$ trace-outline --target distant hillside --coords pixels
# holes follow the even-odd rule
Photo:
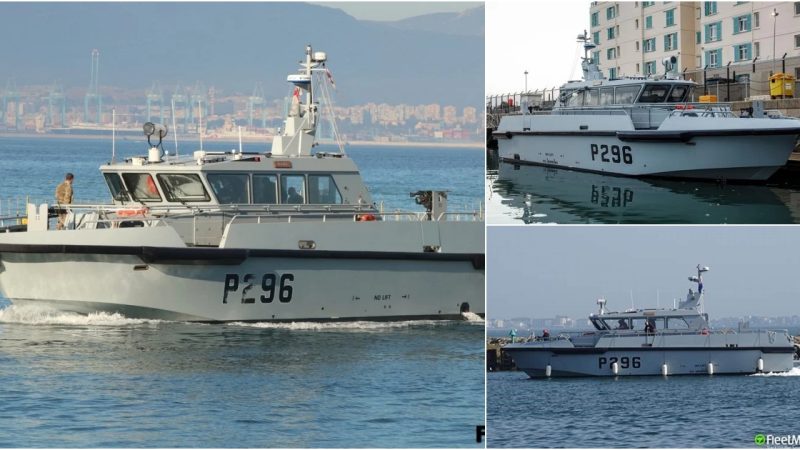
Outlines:
[[[424,31],[459,36],[484,36],[485,28],[485,7],[483,5],[458,13],[439,13],[423,15],[392,22],[381,22],[397,29],[412,31]]]
[[[483,7],[446,21],[447,25],[438,30],[425,24],[434,19],[422,16],[391,23],[359,21],[337,9],[301,3],[0,3],[0,29],[5,40],[0,49],[0,91],[8,78],[14,77],[18,85],[51,83],[58,79],[68,88],[89,86],[90,53],[93,48],[101,50],[100,85],[146,90],[157,79],[167,92],[177,84],[192,85],[197,81],[216,88],[220,95],[234,91],[249,94],[257,81],[263,83],[267,97],[286,95],[285,75],[295,70],[308,42],[329,54],[329,63],[338,87],[337,98],[340,105],[369,102],[406,103],[447,103],[461,106],[482,104],[484,85]],[[472,35],[467,31],[479,21],[481,33]]]

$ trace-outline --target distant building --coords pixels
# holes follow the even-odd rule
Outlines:
[[[597,47],[592,54],[608,78],[663,73],[662,59],[675,55],[680,70],[695,72],[704,68],[723,68],[729,63],[743,74],[756,57],[759,62],[775,58],[800,56],[800,2],[593,2],[590,8],[591,36]],[[786,71],[800,77],[800,64],[794,63]],[[778,11],[777,17],[773,17],[772,10]],[[780,60],[775,71],[780,71]],[[776,28],[773,41],[773,24]]]

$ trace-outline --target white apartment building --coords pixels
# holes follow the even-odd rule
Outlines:
[[[755,57],[759,63],[772,60],[776,54],[778,60],[785,54],[789,57],[800,56],[800,2],[593,2],[590,9],[592,38],[598,46],[593,54],[607,77],[637,76],[663,72],[662,60],[669,56],[677,56],[680,70],[696,71],[705,68],[722,68],[729,64],[731,69],[740,73],[749,71]],[[800,67],[792,67],[796,76],[800,76]],[[781,71],[779,60],[775,71]]]

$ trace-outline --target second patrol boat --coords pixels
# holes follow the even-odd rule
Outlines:
[[[0,291],[15,304],[38,304],[64,311],[121,313],[129,317],[198,321],[240,321],[453,319],[484,314],[484,229],[481,212],[447,212],[447,193],[423,190],[412,194],[426,211],[384,214],[374,204],[354,162],[342,152],[313,152],[321,105],[318,96],[327,94],[327,54],[307,48],[300,72],[287,77],[295,90],[282,132],[273,141],[271,152],[259,153],[195,151],[190,157],[165,156],[160,144],[167,128],[151,123],[144,125],[148,140],[159,139],[146,155],[100,167],[113,199],[112,205],[68,205],[67,231],[51,231],[47,205],[29,205],[26,231],[0,233]]]
[[[684,301],[674,309],[640,309],[621,312],[610,312],[605,309],[605,299],[598,300],[599,312],[588,317],[595,331],[563,334],[526,343],[511,344],[503,347],[519,368],[532,377],[657,375],[714,374],[751,374],[761,372],[786,372],[792,370],[794,349],[791,338],[786,330],[740,329],[710,329],[707,315],[702,313],[703,287],[702,275],[710,269],[697,265],[697,275],[688,279],[698,284],[696,292],[690,289]]]
[[[641,77],[606,80],[589,53],[595,46],[585,32],[578,40],[584,43],[583,80],[568,82],[560,88],[560,96],[552,111],[528,111],[503,117],[493,135],[497,138],[500,156],[505,161],[558,167],[618,175],[761,181],[765,180],[786,163],[800,134],[800,120],[755,114],[753,118],[736,117],[727,103],[691,102],[696,84],[690,80],[681,80],[675,72],[675,57],[664,60],[666,75],[657,79]]]

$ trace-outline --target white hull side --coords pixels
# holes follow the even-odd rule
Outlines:
[[[4,295],[15,303],[39,302],[61,310],[88,313],[99,311],[118,312],[132,317],[202,321],[260,321],[437,318],[458,318],[466,302],[471,312],[484,315],[484,271],[474,267],[471,261],[442,261],[259,257],[250,257],[240,264],[221,265],[163,264],[146,264],[137,256],[129,255],[5,253],[0,270],[0,286]],[[272,284],[269,274],[275,274],[273,301],[269,302],[261,283]],[[291,299],[280,302],[281,280],[285,275],[285,286],[291,288]],[[238,285],[233,289],[235,275]]]
[[[498,139],[500,157],[509,161],[516,160],[527,163],[627,176],[659,176],[689,178],[760,181],[765,180],[786,163],[794,147],[795,135],[757,136],[710,136],[693,138],[690,143],[672,142],[623,141],[614,136],[585,136],[521,135],[517,134],[508,139]],[[625,162],[623,152],[630,154],[630,163]],[[619,156],[611,155],[614,148],[618,149]]]
[[[508,349],[518,368],[534,378],[545,377],[547,365],[551,367],[551,376],[557,377],[572,376],[615,376],[612,369],[611,361],[626,358],[626,367],[618,366],[618,376],[662,375],[662,365],[667,364],[667,375],[708,374],[708,363],[713,364],[713,374],[752,374],[758,372],[758,359],[763,358],[764,372],[787,372],[793,368],[792,353],[771,353],[748,349],[734,350],[722,348],[699,348],[691,350],[654,349],[646,351],[618,350],[609,349],[595,354],[557,354],[547,350],[529,351]],[[638,358],[635,368],[632,361],[634,357]]]

